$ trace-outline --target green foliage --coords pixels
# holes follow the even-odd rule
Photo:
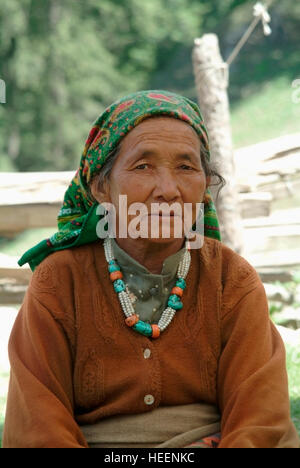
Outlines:
[[[279,76],[270,81],[261,84],[260,89],[257,89],[257,83],[249,84],[244,90],[244,97],[232,105],[232,117],[233,139],[236,147],[251,145],[259,141],[270,139],[289,134],[299,132],[300,106],[292,102],[292,93],[291,80],[286,76]]]
[[[289,391],[291,412],[291,416],[300,437],[300,375],[299,371],[300,359],[300,346],[294,346],[286,345],[286,355],[287,369],[289,384]]]
[[[7,89],[6,104],[0,104],[0,171],[71,170],[76,168],[91,124],[104,109],[108,105],[123,95],[141,89],[165,88],[196,99],[191,57],[194,38],[208,32],[216,32],[220,40],[223,55],[225,59],[252,19],[253,0],[112,0],[21,0],[1,0],[0,15],[0,78],[5,80]],[[264,91],[264,85],[271,79],[284,76],[288,83],[299,73],[297,42],[300,13],[299,3],[291,0],[276,3],[272,15],[274,22],[274,34],[269,38],[263,38],[261,27],[257,30],[234,63],[231,69],[230,97],[233,103],[243,102],[245,98]],[[270,123],[262,119],[262,128]],[[242,136],[239,141],[243,143],[246,139]]]
[[[147,87],[149,76],[170,53],[174,53],[178,44],[189,44],[200,28],[202,5],[198,1],[177,0],[142,2],[138,0],[84,0],[77,1],[37,0],[2,0],[0,14],[1,47],[0,58],[0,75],[7,84],[7,104],[1,106],[0,142],[1,170],[69,170],[75,168],[83,148],[84,142],[92,123],[106,106],[124,94]]]

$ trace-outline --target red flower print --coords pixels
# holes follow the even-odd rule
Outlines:
[[[153,99],[156,99],[165,101],[173,103],[178,104],[178,100],[172,97],[167,96],[162,94],[154,93],[149,93],[148,96],[149,97]]]
[[[135,99],[130,99],[132,100],[125,101],[118,105],[112,114],[109,120],[112,122],[116,119],[118,115],[126,109],[126,110],[132,106],[135,102]]]
[[[89,146],[93,140],[94,140],[95,136],[99,130],[101,128],[98,126],[94,126],[91,130],[85,144],[85,146]]]
[[[91,149],[95,150],[95,149],[100,147],[100,146],[105,144],[108,140],[110,135],[110,131],[107,129],[101,129],[98,133],[92,144],[90,148]]]
[[[182,113],[179,114],[179,117],[183,120],[190,121],[190,118],[186,114],[182,112]]]

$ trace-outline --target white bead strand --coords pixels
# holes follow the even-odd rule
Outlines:
[[[178,268],[177,273],[177,277],[180,278],[185,279],[188,273],[190,266],[191,261],[191,257],[189,249],[189,244],[186,240],[186,249],[180,262]],[[128,292],[126,291],[122,291],[118,293],[119,301],[125,316],[128,318],[135,314],[135,310],[134,308]],[[168,306],[162,314],[160,319],[158,323],[158,327],[162,333],[165,329],[169,326],[173,319],[177,311],[177,310],[172,308]],[[111,239],[108,236],[104,241],[104,248],[106,260],[107,262],[114,261],[117,263],[114,257]]]

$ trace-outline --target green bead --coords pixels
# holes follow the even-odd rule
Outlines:
[[[120,271],[120,267],[118,265],[114,264],[110,265],[109,265],[108,269],[110,273],[116,271]]]
[[[118,279],[113,282],[114,290],[118,293],[124,291],[126,288],[124,281],[120,279]]]
[[[176,310],[178,310],[182,308],[183,307],[183,303],[180,301],[180,297],[174,294],[172,295],[170,295],[168,301],[168,306]]]
[[[149,337],[152,336],[152,329],[151,325],[146,323],[142,321],[138,321],[132,328],[139,333]]]
[[[176,286],[179,287],[184,290],[186,287],[186,283],[184,279],[182,278],[178,278],[176,282]]]

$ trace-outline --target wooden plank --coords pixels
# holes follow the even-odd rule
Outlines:
[[[22,304],[27,289],[27,285],[16,285],[9,283],[5,284],[0,284],[0,304],[3,305]]]
[[[264,217],[269,216],[271,211],[271,203],[273,198],[271,194],[267,192],[252,192],[250,193],[239,193],[238,196],[240,204],[240,209],[241,215],[243,219],[248,218],[256,218],[261,216]]]
[[[252,265],[256,268],[264,268],[266,267],[271,268],[276,267],[274,268],[281,267],[279,268],[295,267],[299,268],[300,264],[300,249],[293,249],[289,250],[285,250],[257,253],[247,253],[243,255],[249,262]]]
[[[282,136],[278,138],[235,150],[234,155],[237,184],[240,191],[252,191],[263,190],[269,191],[269,187],[261,189],[264,185],[272,185],[276,180],[280,182],[283,176],[287,177],[292,176],[299,170],[300,159],[299,155],[300,149],[300,133]]]
[[[244,173],[246,174],[238,174],[236,184],[237,182],[237,188],[239,193],[245,193],[252,192],[261,191],[261,186],[274,184],[274,183],[282,180],[279,174],[260,175],[256,174],[252,175]],[[262,191],[268,191],[267,189]]]
[[[291,237],[297,237],[300,247],[300,223],[297,224],[289,225],[282,224],[284,225],[261,227],[251,228],[244,231],[249,237],[252,236],[252,238],[258,237],[259,238],[283,238],[289,244]]]
[[[32,275],[32,272],[28,264],[21,267],[18,264],[19,257],[15,257],[3,254],[0,254],[0,284],[4,284],[7,282],[12,282],[15,284],[28,284]]]
[[[4,266],[0,265],[0,280],[9,279],[9,280],[14,279],[17,283],[22,284],[28,284],[31,278],[32,274],[32,272],[30,268],[19,267],[19,266],[15,268],[5,268]]]
[[[268,175],[276,173],[282,175],[290,175],[288,174],[294,175],[295,173],[300,171],[300,149],[296,149],[293,153],[281,158],[273,158],[272,160],[264,162],[261,169],[259,171],[259,175]]]
[[[293,224],[300,225],[300,207],[295,208],[278,210],[271,212],[270,216],[252,219],[243,219],[243,225],[245,229],[249,228],[266,227],[278,226],[283,227],[283,219],[285,225],[295,225]]]
[[[65,192],[71,180],[74,176],[75,172],[55,172],[17,173],[0,173],[0,205],[13,205],[39,203],[62,203]]]
[[[274,157],[283,156],[293,151],[297,151],[300,146],[300,133],[296,133],[294,134],[286,135],[245,147],[235,149],[234,154],[237,173],[242,173],[248,169],[251,173],[255,173],[259,165],[261,165],[266,161],[273,159]]]
[[[32,204],[0,206],[0,234],[4,237],[19,233],[30,228],[52,228],[57,226],[57,219],[58,213],[61,207],[61,203],[32,203]]]
[[[271,184],[264,184],[258,187],[260,191],[266,191],[272,194],[274,200],[278,200],[286,198],[290,198],[291,199],[295,196],[300,193],[300,175],[292,178],[287,178],[286,180],[282,180],[275,182]]]
[[[297,249],[300,245],[300,225],[295,225],[293,226],[288,226],[264,228],[250,229],[244,231],[244,236],[245,248],[247,253],[259,253],[271,251],[279,251],[284,250],[288,247],[290,249]]]
[[[276,268],[272,267],[268,268],[261,267],[256,269],[263,283],[283,282],[289,282],[293,280],[293,275],[290,269]]]

